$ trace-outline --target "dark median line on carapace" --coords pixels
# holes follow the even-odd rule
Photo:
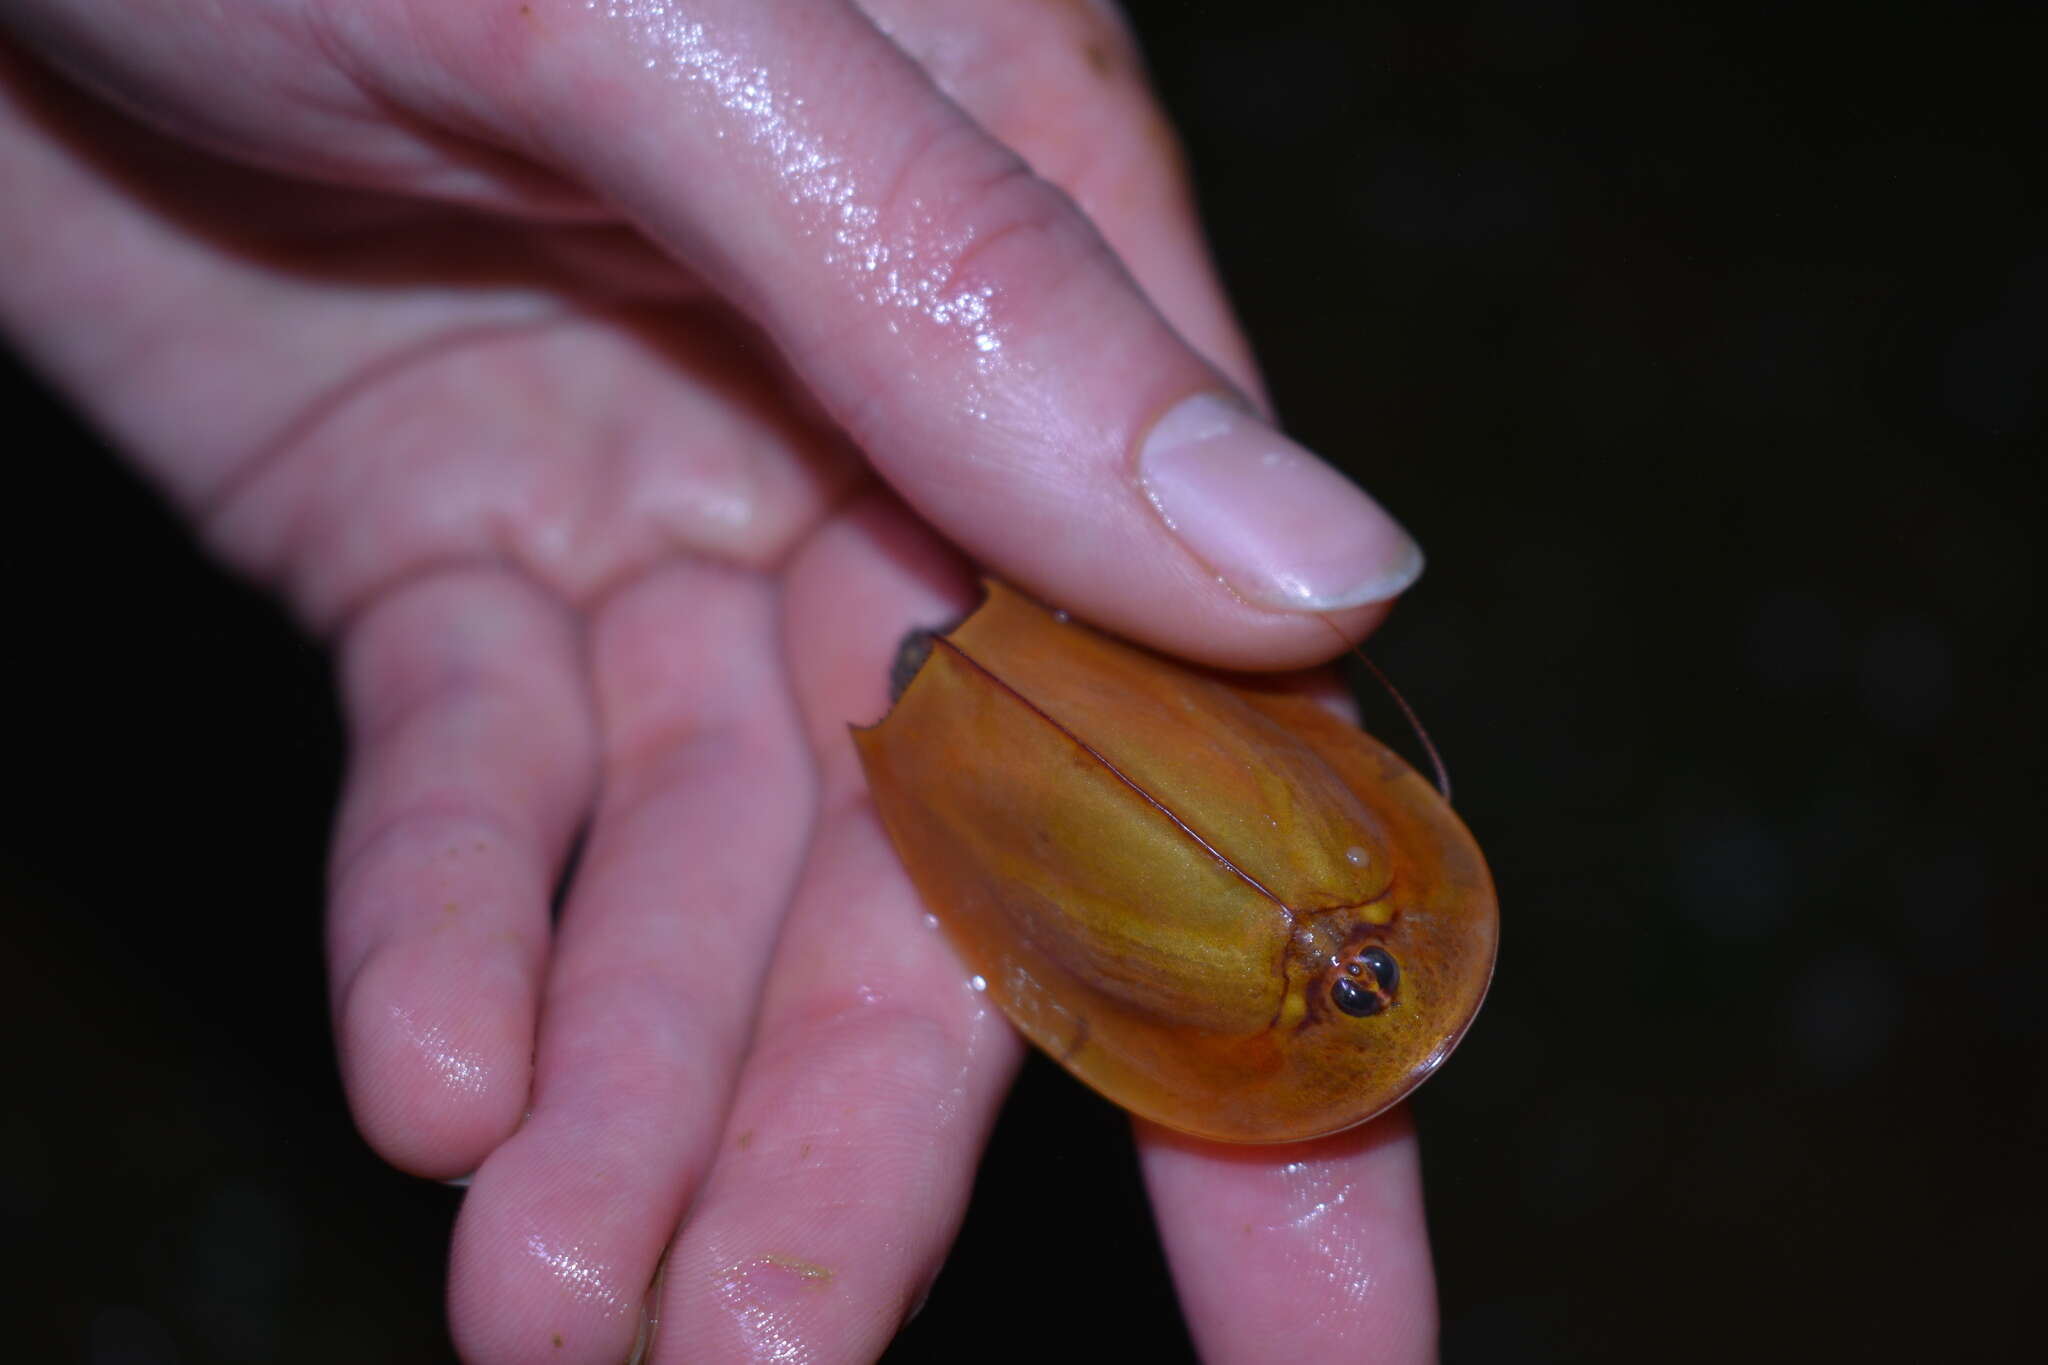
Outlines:
[[[1220,864],[1277,907],[1292,928],[1297,920],[1293,909],[1238,866],[1170,809],[1125,774],[1108,758],[995,673],[944,636],[934,636],[934,645],[944,647],[1014,698],[1097,762],[1206,851]]]

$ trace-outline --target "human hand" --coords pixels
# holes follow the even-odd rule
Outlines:
[[[476,1174],[455,1233],[449,1311],[472,1360],[620,1360],[665,1250],[657,1359],[873,1358],[941,1262],[1018,1047],[925,922],[867,806],[845,726],[882,712],[886,661],[905,627],[958,615],[972,587],[948,540],[1003,576],[1123,634],[1222,665],[1295,666],[1330,652],[1328,621],[1356,635],[1414,572],[1413,547],[1350,487],[1242,418],[1237,441],[1163,453],[1145,437],[1217,415],[1211,392],[1256,396],[1256,379],[1205,264],[1169,142],[1116,20],[1086,3],[777,0],[473,6],[288,4],[195,14],[56,0],[12,6],[0,132],[0,318],[29,355],[161,485],[223,557],[280,592],[337,648],[354,747],[334,848],[330,956],[343,1071],[361,1128],[389,1161],[428,1177]],[[1218,1361],[1365,1342],[1387,1360],[1427,1354],[1434,1318],[1412,1137],[1400,1115],[1300,1149],[1224,1149],[1140,1128],[1147,1178],[1197,1342]],[[125,115],[45,73],[41,61],[124,108]]]

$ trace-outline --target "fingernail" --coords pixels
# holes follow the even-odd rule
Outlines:
[[[1392,598],[1414,582],[1423,568],[1423,554],[1413,539],[1373,500],[1335,469],[1230,399],[1205,392],[1181,401],[1163,416],[1140,446],[1139,471],[1146,494],[1169,528],[1193,554],[1243,597],[1264,605],[1299,611],[1332,611]]]

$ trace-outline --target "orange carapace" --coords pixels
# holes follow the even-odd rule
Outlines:
[[[1491,878],[1472,836],[1433,787],[1396,755],[1310,698],[1280,685],[1180,665],[1074,622],[997,583],[978,612],[933,646],[884,721],[855,734],[875,802],[914,883],[992,999],[1024,1034],[1083,1081],[1134,1113],[1191,1134],[1238,1143],[1305,1139],[1359,1125],[1403,1098],[1446,1058],[1476,1014],[1492,974],[1499,921]]]

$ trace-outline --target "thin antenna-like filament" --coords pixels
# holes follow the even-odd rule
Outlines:
[[[1430,760],[1440,794],[1448,805],[1451,801],[1452,789],[1446,764],[1414,709],[1379,666],[1359,646],[1345,639],[1346,647],[1367,669],[1400,710]],[[1342,634],[1326,620],[1325,624],[1342,638]]]

